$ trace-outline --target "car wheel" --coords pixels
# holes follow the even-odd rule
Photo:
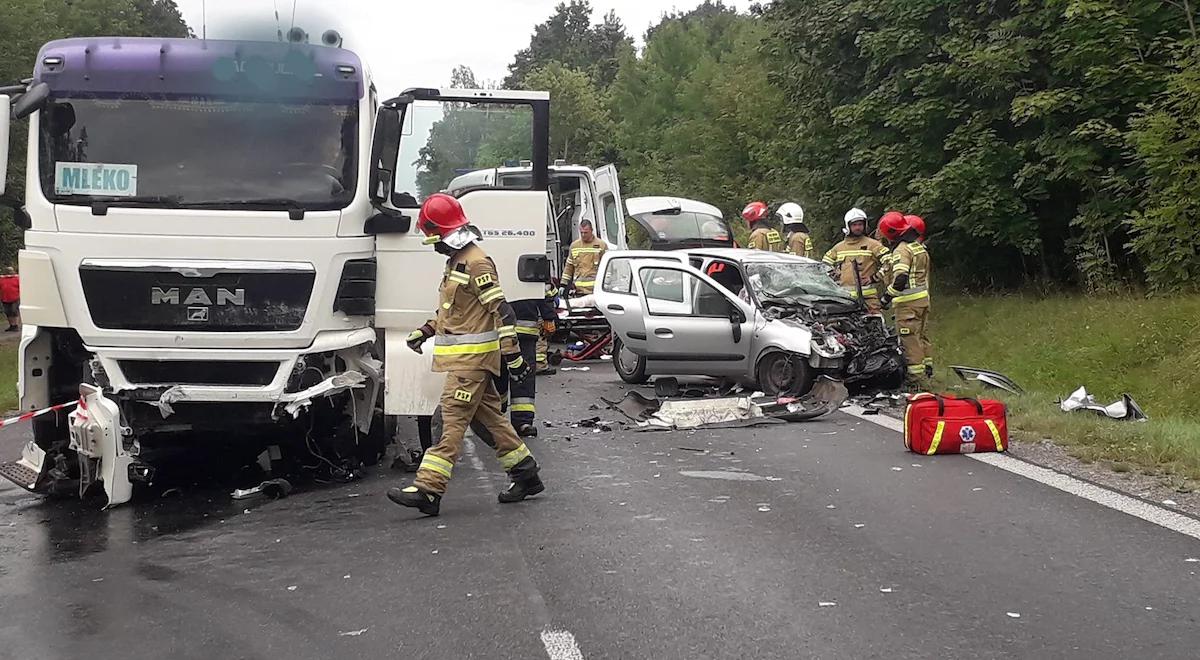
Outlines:
[[[768,354],[759,361],[756,373],[759,387],[766,395],[774,397],[785,396],[800,396],[808,392],[812,387],[815,377],[813,369],[802,357],[776,351]]]
[[[625,382],[631,384],[644,384],[648,379],[646,372],[646,358],[635,354],[626,348],[619,338],[614,338],[612,346],[613,365],[620,378]]]

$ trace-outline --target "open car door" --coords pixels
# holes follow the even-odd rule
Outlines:
[[[377,285],[375,295],[375,323],[385,345],[385,415],[430,415],[438,403],[443,377],[431,372],[431,346],[421,355],[406,348],[405,336],[433,316],[446,259],[426,244],[416,225],[420,204],[429,194],[441,191],[466,168],[475,169],[479,158],[495,158],[497,166],[508,160],[531,160],[533,173],[526,187],[475,186],[455,191],[469,220],[483,234],[482,246],[494,262],[507,300],[543,299],[550,273],[547,255],[549,95],[545,92],[496,90],[410,89],[380,106],[373,143],[370,175],[371,199],[378,213],[366,222],[367,232],[376,235]]]
[[[625,218],[617,171],[615,165],[609,164],[594,170],[594,178],[600,206],[601,225],[599,229],[601,237],[608,243],[610,249],[623,250],[628,248],[628,243],[626,235]]]

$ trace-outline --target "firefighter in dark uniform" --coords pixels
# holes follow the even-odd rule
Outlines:
[[[440,404],[441,440],[425,452],[412,485],[388,490],[387,497],[397,504],[416,508],[427,515],[437,515],[469,425],[483,428],[511,482],[498,498],[501,503],[517,502],[544,491],[537,462],[501,411],[501,399],[492,377],[500,376],[502,359],[513,382],[519,383],[529,376],[532,366],[521,354],[515,329],[516,317],[501,288],[494,263],[479,246],[480,234],[471,227],[459,202],[451,196],[437,192],[424,201],[418,219],[418,227],[438,252],[449,257],[439,291],[439,305],[435,317],[408,335],[409,348],[419,352],[426,339],[434,338],[433,371],[447,373]]]
[[[529,364],[536,364],[539,357],[538,350],[541,337],[546,332],[545,323],[554,324],[553,299],[544,298],[513,301],[512,307],[516,317],[516,331],[522,357]],[[510,389],[509,408],[512,424],[520,437],[536,437],[536,371],[520,382],[513,382]],[[553,334],[553,328],[548,333]]]

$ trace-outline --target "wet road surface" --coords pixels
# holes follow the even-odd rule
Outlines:
[[[649,433],[563,428],[583,417],[619,418],[615,412],[585,410],[599,396],[619,397],[624,389],[605,362],[586,372],[563,372],[540,383],[539,411],[555,425],[529,444],[542,465],[549,491],[532,502],[502,506],[494,500],[505,479],[485,446],[473,445],[459,464],[440,518],[422,518],[387,501],[382,493],[407,477],[380,467],[358,483],[303,490],[282,501],[233,502],[216,486],[100,512],[76,502],[47,500],[0,484],[0,658],[539,658],[914,658],[919,657],[1192,658],[1200,645],[1200,576],[1200,541],[960,456],[921,458],[906,453],[896,433],[842,413],[815,422],[758,428]],[[0,436],[0,453],[15,457],[27,426]]]

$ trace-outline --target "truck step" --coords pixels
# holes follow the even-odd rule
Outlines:
[[[39,477],[37,472],[17,462],[5,462],[0,464],[0,475],[27,490],[34,491]]]

